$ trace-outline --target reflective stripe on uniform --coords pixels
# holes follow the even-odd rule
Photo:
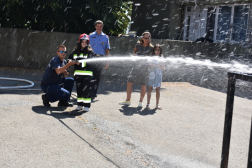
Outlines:
[[[77,98],[77,102],[90,103],[91,103],[91,98]]]
[[[93,76],[93,72],[91,71],[75,70],[74,72],[74,76],[77,75],[82,75]]]
[[[85,55],[81,54],[79,56],[76,54],[74,54],[73,57],[73,59],[82,58],[87,58],[88,54]]]
[[[85,60],[78,60],[79,63],[81,63],[83,68],[86,67],[86,63]]]

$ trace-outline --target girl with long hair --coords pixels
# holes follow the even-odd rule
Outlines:
[[[155,55],[153,60],[152,61],[149,66],[150,70],[149,80],[148,85],[147,102],[146,108],[149,109],[150,109],[150,104],[151,94],[154,87],[156,91],[156,108],[160,110],[163,108],[159,105],[160,94],[160,90],[162,79],[162,72],[165,68],[164,69],[164,64],[162,60],[159,58],[163,58],[162,51],[162,47],[158,44],[156,44],[153,49],[153,55]]]
[[[74,65],[74,80],[76,81],[77,99],[77,106],[76,110],[80,111],[81,110],[87,112],[91,106],[91,81],[93,74],[92,70],[93,68],[91,64],[90,63],[86,63],[86,59],[92,58],[94,54],[89,44],[89,36],[85,34],[81,34],[79,38],[79,42],[77,46],[69,57],[68,59],[73,61],[77,61],[78,63]]]

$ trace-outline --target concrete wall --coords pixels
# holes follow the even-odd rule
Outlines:
[[[12,66],[28,68],[35,68],[44,69],[52,57],[56,56],[57,46],[61,44],[66,45],[68,52],[67,56],[69,55],[76,45],[78,41],[79,34],[74,34],[54,32],[46,32],[26,30],[7,28],[0,28],[0,59],[1,57],[0,66]],[[163,53],[165,57],[173,55],[174,56],[189,57],[199,58],[222,59],[232,52],[239,53],[244,53],[246,49],[239,47],[239,44],[231,44],[192,42],[181,41],[171,40],[166,40],[152,39],[152,43],[155,44],[159,43],[163,45]],[[132,54],[132,52],[136,43],[139,39],[134,37],[121,37],[111,36],[110,39],[111,51],[110,49],[111,56],[120,55],[127,55]],[[246,52],[250,53],[251,48]]]
[[[71,34],[52,32],[46,32],[26,30],[7,28],[0,28],[0,56],[1,60],[0,65],[7,66],[12,66],[28,68],[45,68],[46,66],[53,56],[56,56],[57,46],[63,44],[67,46],[68,51],[72,50],[77,42],[78,38],[78,34]]]
[[[216,62],[234,58],[234,56],[229,56],[233,54],[238,54],[244,55],[246,49],[242,48],[237,44],[228,44],[214,43],[192,42],[172,40],[166,40],[152,39],[152,44],[159,44],[163,45],[162,50],[163,48],[163,53],[165,57],[190,57],[194,59],[200,59],[202,60],[209,59],[212,61]],[[187,81],[198,86],[202,75],[203,77],[205,72],[199,73],[195,76],[196,70],[197,72],[197,67],[190,67],[192,71],[188,74],[189,72],[186,68],[182,67],[175,73],[171,74],[171,70],[172,71],[177,68],[172,66],[168,65],[163,76],[163,81]],[[138,39],[133,37],[110,37],[111,47],[111,55],[113,56],[119,55],[128,56],[128,54],[131,54]],[[123,76],[124,77],[128,76],[131,67],[127,66],[127,62],[122,61],[110,62],[110,68],[105,71],[104,73],[111,75]],[[226,71],[222,72],[217,75],[226,75]],[[179,71],[182,71],[184,75],[180,77]],[[194,81],[188,80],[194,75]],[[248,49],[247,53],[251,52],[251,49]],[[188,79],[184,80],[187,75]],[[214,74],[211,71],[210,74]]]
[[[25,30],[6,28],[0,28],[0,66],[9,66],[27,68],[45,69],[52,57],[56,56],[57,46],[61,44],[66,45],[69,52],[67,55],[73,50],[77,43],[79,34],[70,34],[54,32],[46,32]],[[226,92],[227,78],[227,69],[212,69],[205,66],[195,65],[194,66],[183,64],[179,64],[168,62],[165,70],[163,73],[163,81],[176,82],[188,82],[195,85],[220,91]],[[152,39],[152,43],[154,44],[158,43],[163,45],[163,52],[165,57],[169,57],[173,56],[178,57],[189,57],[215,60],[227,58],[227,55],[234,51],[239,53],[244,53],[244,49],[235,44],[231,45],[225,44],[205,43],[165,40]],[[115,56],[128,57],[132,52],[138,38],[130,37],[110,37],[111,51],[110,49],[111,57]],[[103,75],[113,76],[117,76],[126,78],[128,76],[131,69],[131,64],[123,60],[119,61],[110,61],[110,66],[107,70],[103,70]],[[245,93],[246,89],[242,88]]]
[[[243,48],[237,44],[214,43],[196,42],[183,41],[177,40],[161,39],[152,39],[152,44],[159,44],[163,45],[163,53],[165,57],[172,56],[190,57],[197,58],[207,58],[213,60],[227,58],[232,52],[235,54],[239,54],[244,55],[245,51],[249,54],[251,53],[251,49],[249,48]],[[132,52],[134,48],[134,46],[138,40],[138,38],[130,37],[110,37],[111,49],[111,55],[116,54],[123,55],[132,54]]]

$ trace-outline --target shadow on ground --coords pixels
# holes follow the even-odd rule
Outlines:
[[[126,106],[122,106],[121,109],[118,110],[125,115],[130,116],[135,115],[133,114],[146,115],[151,115],[155,114],[157,109],[149,109],[137,107],[131,107],[124,105]]]
[[[115,165],[115,167],[119,167],[116,163],[111,160],[104,154],[98,149],[85,139],[82,137],[71,128],[62,120],[60,119],[69,118],[74,118],[76,116],[81,115],[86,112],[78,112],[75,110],[67,112],[65,112],[63,111],[67,108],[57,107],[51,107],[37,106],[33,106],[32,109],[35,113],[47,115],[51,116],[55,118],[62,124],[71,131],[82,140],[86,143],[93,149],[96,151],[108,161]]]
[[[57,119],[71,118],[75,118],[73,117],[81,115],[84,113],[85,113],[85,112],[74,110],[69,111],[65,112],[67,111],[63,111],[67,109],[63,107],[53,107],[37,106],[32,106],[32,109],[35,113],[47,115],[51,116]]]

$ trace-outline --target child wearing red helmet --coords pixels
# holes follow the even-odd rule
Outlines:
[[[93,74],[92,70],[92,66],[90,63],[86,63],[86,59],[92,58],[94,54],[89,44],[89,36],[86,34],[81,34],[79,38],[79,41],[76,47],[73,51],[71,55],[69,56],[68,60],[77,61],[78,63],[74,65],[74,80],[76,81],[77,99],[77,106],[76,110],[80,111],[81,110],[85,111],[85,112],[89,111],[89,110],[91,106],[91,86],[90,82],[92,78]]]

